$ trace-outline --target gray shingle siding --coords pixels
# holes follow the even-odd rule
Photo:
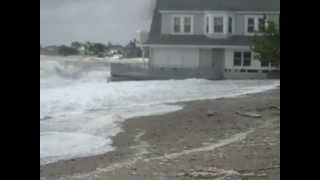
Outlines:
[[[238,36],[234,35],[227,38],[222,38],[218,39],[210,38],[204,35],[158,35],[156,36],[150,36],[146,44],[155,44],[182,45],[215,45],[230,46],[234,45],[235,46],[245,46],[250,45],[250,44],[252,37],[250,36]]]
[[[162,14],[161,17],[161,34],[170,34],[171,32],[171,18],[172,18],[171,14]]]
[[[234,34],[239,35],[241,35],[245,33],[245,19],[244,15],[240,14],[237,14],[235,17],[235,30]]]
[[[171,18],[172,14],[168,13],[160,13],[160,10],[202,10],[200,11],[209,10],[240,11],[280,11],[280,4],[279,0],[158,0],[154,11],[152,23],[148,39],[145,44],[180,45],[201,45],[244,46],[250,45],[252,37],[244,36],[245,26],[245,16],[242,14],[236,14],[235,19],[234,34],[226,38],[210,38],[204,35],[203,36],[204,26],[204,14],[190,13],[194,15],[194,35],[170,35],[171,31]],[[267,15],[273,20],[278,21],[278,15]]]

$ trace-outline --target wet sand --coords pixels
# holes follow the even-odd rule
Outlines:
[[[130,119],[121,124],[124,131],[113,137],[113,145],[117,147],[115,151],[96,156],[74,159],[40,166],[40,176],[44,179],[79,179],[140,180],[144,179],[153,180],[168,179],[172,180],[181,179],[206,179],[235,180],[239,179],[246,180],[280,180],[280,89],[238,97],[199,101],[183,102],[177,103],[184,106],[183,110],[163,115],[140,117]],[[254,112],[262,117],[256,117],[245,116],[245,112]]]

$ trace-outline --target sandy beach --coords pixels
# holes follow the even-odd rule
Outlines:
[[[113,145],[117,150],[100,155],[68,160],[40,166],[40,179],[71,179],[124,180],[170,180],[208,179],[231,180],[280,180],[280,88],[273,90],[231,98],[223,98],[219,99],[184,102],[178,103],[184,106],[183,110],[161,115],[132,118],[121,124],[123,131],[113,138]]]

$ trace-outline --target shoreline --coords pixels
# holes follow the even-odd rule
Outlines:
[[[104,179],[133,179],[138,177],[127,175],[121,175],[122,172],[131,172],[124,166],[129,165],[135,168],[145,167],[143,165],[125,164],[125,162],[132,161],[137,157],[153,160],[157,157],[164,157],[168,154],[180,153],[186,151],[203,147],[207,144],[218,143],[222,140],[230,138],[234,135],[248,131],[252,128],[257,128],[266,121],[280,115],[273,115],[278,111],[269,109],[272,106],[280,106],[280,88],[275,89],[262,92],[231,97],[206,100],[201,100],[173,103],[171,104],[183,105],[183,109],[179,111],[161,115],[132,118],[125,121],[120,125],[123,131],[112,138],[114,146],[117,150],[95,156],[67,160],[40,166],[40,176],[49,179],[58,179],[64,176],[72,176],[78,174],[85,174],[89,173],[89,179],[94,179],[90,176],[90,172],[95,172],[106,167],[117,167],[113,170],[120,173],[113,175],[107,172],[102,173]],[[239,116],[234,113],[240,110],[245,111],[253,110],[262,114],[262,118],[255,119]],[[170,164],[164,163],[164,166],[170,167]],[[182,163],[178,166],[186,166],[186,164]],[[140,170],[148,175],[147,171]],[[156,178],[151,175],[149,179]],[[152,162],[150,167],[155,166]],[[180,156],[190,156],[183,154]],[[119,166],[123,163],[124,167]]]

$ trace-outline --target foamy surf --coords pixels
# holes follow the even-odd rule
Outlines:
[[[144,81],[114,82],[106,83],[106,79],[110,74],[110,70],[108,64],[108,60],[90,60],[89,58],[76,60],[76,57],[65,58],[51,57],[40,57],[45,59],[40,61],[40,124],[41,164],[78,157],[89,156],[114,150],[111,144],[111,137],[122,131],[118,123],[133,117],[168,113],[182,109],[183,107],[176,105],[167,105],[170,103],[195,100],[212,99],[226,97],[232,97],[252,93],[260,92],[275,88],[280,85],[280,81],[276,80],[240,80],[212,81],[201,79],[154,81]]]

